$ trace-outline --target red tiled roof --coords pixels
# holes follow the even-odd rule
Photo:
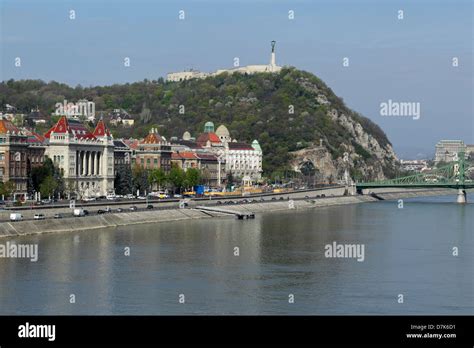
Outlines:
[[[211,132],[201,134],[197,139],[196,142],[201,145],[205,145],[206,144],[208,140],[212,143],[221,143],[221,141],[220,139],[215,133]]]
[[[11,133],[13,132],[18,133],[20,130],[10,121],[5,119],[1,119],[0,122],[0,134],[5,134],[9,131]]]
[[[196,159],[197,157],[195,153],[193,152],[185,151],[187,152],[182,152],[172,153],[172,159]]]
[[[79,139],[96,139],[94,135],[89,131],[85,125],[78,121],[72,120],[68,120],[66,116],[61,116],[57,123],[49,130],[45,133],[44,137],[49,139],[52,133],[60,134],[64,134],[68,133],[73,135]]]
[[[45,141],[45,137],[35,132],[29,130],[25,130],[25,132],[28,137],[27,142],[30,143],[42,143]]]
[[[95,129],[93,133],[94,136],[110,136],[110,132],[108,128],[106,127],[105,123],[101,118],[97,124]]]
[[[158,144],[162,142],[163,142],[163,140],[161,136],[157,133],[150,133],[139,143],[144,144]]]
[[[133,149],[137,149],[139,144],[139,140],[135,139],[124,139],[123,141],[129,148]]]

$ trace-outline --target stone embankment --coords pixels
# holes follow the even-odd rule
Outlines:
[[[193,208],[197,205],[193,203],[186,209],[147,210],[131,212],[112,213],[82,217],[66,217],[61,219],[29,220],[12,222],[8,221],[0,222],[0,237],[12,237],[24,235],[63,232],[87,230],[130,225],[154,223],[229,216],[224,214],[205,212]],[[326,197],[314,198],[316,193],[320,194],[321,190],[310,193],[304,193],[283,194],[274,197],[275,201],[268,198],[261,202],[246,203],[240,202],[242,198],[235,200],[233,205],[225,205],[226,209],[237,211],[259,213],[294,209],[298,210],[305,209],[379,201],[381,199],[391,200],[403,198],[453,194],[454,190],[406,190],[402,192],[394,190],[387,189],[383,190],[376,190],[377,195],[335,196],[341,192],[329,193],[325,191]],[[203,201],[198,203],[203,206]],[[280,197],[285,198],[280,201]]]

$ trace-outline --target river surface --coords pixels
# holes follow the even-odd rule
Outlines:
[[[258,214],[255,220],[236,220],[232,218],[207,219],[76,232],[22,237],[11,240],[17,243],[38,243],[39,257],[37,263],[26,259],[0,258],[0,314],[136,314],[304,314],[474,314],[474,204],[458,205],[454,196],[405,199],[403,209],[398,209],[398,202],[380,202],[321,208],[313,210],[278,212]],[[334,243],[364,244],[364,259],[361,263],[354,258],[325,258],[325,245]],[[458,247],[458,256],[453,256],[453,247]],[[131,255],[125,255],[128,246]]]

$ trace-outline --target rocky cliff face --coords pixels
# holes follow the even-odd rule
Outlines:
[[[292,157],[289,163],[293,170],[304,173],[304,168],[314,166],[315,175],[325,181],[334,182],[343,178],[345,167],[349,170],[350,175],[353,180],[382,180],[396,170],[398,160],[390,143],[383,132],[372,122],[349,109],[323,83],[316,78],[306,77],[300,77],[297,81],[305,90],[314,95],[316,102],[326,110],[326,115],[332,122],[341,127],[348,134],[347,141],[339,142],[336,152],[334,142],[323,134],[318,145],[312,145],[296,151],[291,152]]]

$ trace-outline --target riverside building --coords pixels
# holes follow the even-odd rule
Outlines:
[[[46,144],[45,154],[59,167],[63,175],[65,181],[66,187],[73,187],[80,197],[92,197],[103,196],[114,192],[114,150],[113,137],[102,119],[99,121],[94,131],[90,132],[84,124],[77,120],[62,116],[54,126],[44,135]]]

